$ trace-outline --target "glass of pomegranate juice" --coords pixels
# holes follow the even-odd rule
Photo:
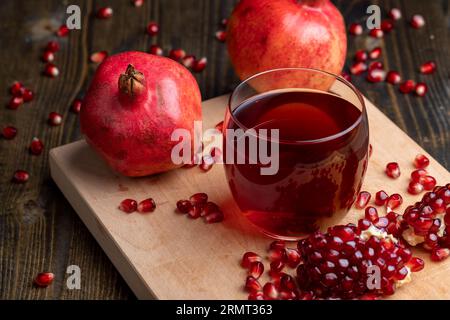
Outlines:
[[[231,95],[224,123],[224,159],[226,175],[233,197],[245,217],[262,232],[277,239],[296,240],[314,231],[337,223],[348,212],[360,190],[368,161],[369,133],[367,116],[363,98],[353,85],[340,77],[323,71],[303,68],[287,68],[267,71],[251,77],[239,85]]]

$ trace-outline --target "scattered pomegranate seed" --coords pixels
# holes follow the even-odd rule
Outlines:
[[[416,272],[420,271],[424,268],[425,264],[423,260],[420,258],[416,257],[412,257],[408,262],[407,265],[410,269],[412,272]]]
[[[159,32],[159,25],[155,22],[151,22],[147,25],[146,29],[147,33],[151,36],[154,36],[158,34]]]
[[[101,19],[108,19],[112,17],[113,13],[113,9],[110,7],[101,7],[97,12],[96,16]]]
[[[381,21],[381,29],[384,33],[388,33],[392,31],[394,27],[394,25],[392,21],[388,19]]]
[[[371,29],[369,33],[370,36],[374,38],[381,38],[385,35],[384,34],[383,30],[379,29]]]
[[[431,74],[435,72],[436,68],[436,63],[433,61],[428,61],[424,63],[420,66],[420,72],[423,74]]]
[[[361,35],[363,32],[363,28],[361,24],[356,23],[352,23],[349,28],[349,33],[352,35]]]
[[[244,254],[242,258],[241,265],[241,266],[248,269],[253,262],[261,262],[262,260],[261,256],[253,252],[247,252],[245,253]]]
[[[221,24],[224,28],[225,27],[228,25],[228,19],[225,18],[221,20]]]
[[[187,68],[191,68],[193,65],[195,61],[195,56],[191,55],[187,55],[181,59],[181,63]]]
[[[206,68],[207,62],[207,58],[205,57],[203,57],[198,60],[195,60],[195,61],[192,67],[192,70],[197,73],[201,72]]]
[[[68,27],[64,24],[65,25],[61,25],[57,31],[56,34],[59,37],[64,37],[68,36],[69,32],[70,31]]]
[[[71,109],[72,112],[78,114],[80,112],[82,104],[82,100],[80,99],[75,99],[72,104]]]
[[[21,97],[13,96],[10,100],[8,104],[8,108],[14,110],[18,108],[19,106],[23,104],[23,98]]]
[[[415,181],[410,181],[409,185],[407,190],[409,194],[415,195],[419,194],[424,190],[424,186],[420,183]]]
[[[14,173],[13,177],[13,181],[17,183],[24,183],[28,181],[29,179],[29,173],[23,170],[18,170]]]
[[[411,174],[411,180],[414,182],[419,182],[421,178],[426,176],[427,175],[427,171],[424,169],[416,169],[418,170],[414,170]]]
[[[421,178],[420,180],[420,184],[422,184],[424,189],[428,191],[433,190],[437,183],[435,178],[427,175],[427,176]]]
[[[222,211],[218,210],[220,211],[215,211],[210,213],[206,215],[205,216],[205,222],[208,223],[216,223],[221,222],[224,220],[224,216],[222,212]]]
[[[407,80],[400,84],[400,85],[399,89],[401,93],[407,94],[412,92],[415,88],[415,82],[412,80]]]
[[[341,77],[348,81],[349,82],[351,82],[351,75],[344,71],[341,72]]]
[[[56,112],[50,112],[49,116],[48,117],[48,121],[49,125],[54,126],[59,126],[62,122],[62,115]]]
[[[386,82],[390,83],[395,85],[400,83],[402,79],[401,78],[400,74],[396,71],[389,71],[387,74],[386,78]]]
[[[25,89],[23,93],[22,99],[23,97],[24,102],[28,102],[32,101],[34,97],[34,92],[29,89]]]
[[[49,272],[42,272],[44,273],[39,273],[34,280],[34,284],[39,287],[45,288],[52,284],[52,283],[54,279],[54,274]]]
[[[170,58],[176,61],[180,62],[182,58],[184,58],[186,56],[186,52],[182,49],[172,49],[169,53],[169,58]]]
[[[389,12],[388,14],[391,19],[394,20],[398,20],[402,18],[402,14],[400,10],[397,8],[392,8]]]
[[[403,202],[403,198],[398,194],[393,194],[387,199],[386,204],[387,211],[388,213],[399,207]]]
[[[190,200],[193,205],[204,205],[207,203],[208,199],[208,195],[205,193],[196,193],[191,196],[189,200]]]
[[[136,7],[140,7],[144,4],[144,0],[132,0],[132,4]]]
[[[377,47],[373,49],[369,52],[369,58],[373,60],[377,59],[381,56],[382,50],[380,47]]]
[[[371,197],[371,195],[369,192],[365,191],[361,191],[358,195],[358,196],[355,203],[355,207],[359,209],[361,209],[365,208],[369,201]]]
[[[447,259],[450,254],[450,250],[447,248],[434,248],[432,252],[430,257],[432,261],[434,261],[438,262]]]
[[[186,214],[191,210],[193,206],[191,202],[187,200],[179,200],[176,205],[179,212],[182,213]]]
[[[155,202],[151,197],[140,202],[137,207],[137,211],[141,213],[145,213],[152,212],[154,211],[156,207],[156,203]]]
[[[96,63],[100,63],[104,61],[104,60],[108,55],[107,51],[98,51],[100,52],[95,52],[91,54],[90,59],[91,62]]]
[[[419,154],[415,157],[413,165],[418,169],[422,169],[426,168],[429,164],[430,162],[428,158],[424,155],[423,154]]]
[[[265,284],[263,288],[263,292],[266,299],[273,300],[277,299],[279,294],[277,289],[275,285],[272,283],[269,282]]]
[[[42,61],[45,62],[53,62],[55,58],[54,53],[51,51],[45,51],[42,56]]]
[[[216,39],[221,42],[225,42],[226,40],[227,35],[226,31],[220,30],[215,33],[215,35]]]
[[[2,136],[6,139],[10,140],[14,138],[17,134],[17,129],[15,127],[11,126],[6,126],[8,127],[4,127],[2,131]]]
[[[366,78],[367,80],[368,81],[372,83],[376,83],[384,81],[386,77],[386,72],[382,70],[378,69],[370,69],[368,73]]]
[[[374,70],[382,70],[383,68],[384,67],[382,62],[378,61],[374,61],[369,64],[368,69],[369,71]]]
[[[296,268],[301,261],[301,257],[299,252],[295,249],[287,248],[286,251],[286,264],[291,268]]]
[[[49,41],[46,46],[46,47],[45,51],[53,52],[54,53],[58,51],[59,51],[60,47],[59,43],[56,41]]]
[[[263,274],[264,270],[264,266],[262,262],[256,261],[251,263],[248,271],[248,275],[256,279],[260,279],[258,278]]]
[[[425,96],[428,90],[428,88],[426,84],[424,83],[417,83],[417,84],[415,88],[415,94],[420,97],[421,97]]]
[[[275,249],[284,250],[286,248],[286,244],[285,241],[281,240],[276,240],[272,242],[271,243],[269,246],[270,249]]]
[[[44,148],[44,146],[41,140],[36,137],[35,136],[32,140],[32,141],[29,148],[30,153],[34,155],[40,155],[42,152]]]
[[[424,26],[425,25],[425,21],[422,15],[416,14],[417,15],[413,15],[410,21],[411,26],[416,29],[418,29]]]
[[[251,293],[257,292],[262,290],[262,287],[258,281],[258,280],[250,276],[248,276],[246,280],[245,286],[246,292],[247,290],[250,294]]]
[[[163,56],[164,53],[162,48],[160,46],[156,45],[151,45],[149,51],[152,54],[159,56]]]
[[[366,71],[367,69],[367,64],[366,64],[363,62],[355,62],[350,68],[350,73],[354,75],[358,75]]]
[[[379,218],[378,212],[376,208],[370,206],[365,209],[365,219],[366,219],[371,222],[374,222],[378,220]]]
[[[122,211],[126,213],[131,213],[136,211],[138,205],[136,201],[132,199],[125,199],[120,203],[119,208]]]
[[[386,165],[386,167],[385,171],[386,175],[390,177],[395,179],[399,177],[401,173],[400,170],[399,164],[395,162],[391,162]]]
[[[354,59],[355,61],[362,62],[367,61],[368,57],[368,55],[366,51],[364,50],[359,50],[355,52]]]
[[[58,76],[59,75],[59,71],[57,67],[53,64],[51,63],[47,63],[44,70],[44,74],[52,78],[54,78]]]
[[[10,93],[15,97],[20,97],[23,95],[24,87],[22,83],[18,81],[14,81],[10,88]]]

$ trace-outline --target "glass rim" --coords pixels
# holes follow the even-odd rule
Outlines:
[[[228,100],[228,111],[230,116],[237,125],[246,132],[248,130],[253,128],[248,128],[237,119],[231,109],[232,100],[242,86],[246,84],[253,79],[271,73],[285,71],[304,71],[313,72],[332,77],[340,81],[352,90],[361,104],[361,113],[351,126],[335,134],[318,139],[304,140],[290,140],[280,139],[278,143],[299,145],[304,144],[315,144],[335,140],[345,135],[350,132],[361,123],[363,117],[366,112],[366,108],[363,96],[356,88],[354,85],[339,75],[334,74],[329,72],[313,68],[297,67],[291,67],[287,68],[280,68],[264,71],[253,75],[241,81],[231,94]],[[268,138],[266,139],[270,141],[272,139]],[[320,90],[318,90],[324,92],[326,91]]]

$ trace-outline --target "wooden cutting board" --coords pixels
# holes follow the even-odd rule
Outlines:
[[[242,288],[247,273],[238,265],[242,254],[248,250],[264,254],[271,240],[256,232],[241,215],[230,194],[222,165],[216,165],[206,174],[198,168],[180,169],[167,173],[144,178],[127,178],[114,173],[90,148],[83,140],[50,150],[50,164],[52,177],[138,298],[143,299],[246,299],[247,295]],[[366,100],[370,126],[370,139],[374,150],[370,162],[363,189],[373,193],[383,188],[388,193],[400,192],[404,197],[403,208],[418,200],[421,196],[410,196],[406,190],[415,154],[424,153],[431,159],[429,171],[441,185],[450,182],[450,173],[432,158],[372,104]],[[393,299],[450,299],[450,259],[441,263],[431,262],[422,250],[415,250],[416,254],[425,259],[426,265],[424,270],[413,275],[413,282],[398,289]],[[227,218],[223,223],[207,225],[201,219],[193,220],[184,215],[175,213],[176,202],[197,192],[207,192],[210,198],[224,209]],[[210,128],[223,119],[228,96],[222,96],[203,102],[204,128]],[[154,198],[157,204],[157,210],[150,214],[125,214],[117,209],[119,203],[125,198],[143,199],[148,197]],[[398,161],[403,173],[398,180],[389,179],[384,173],[386,162]],[[352,209],[345,219],[354,222],[363,215],[363,210]]]

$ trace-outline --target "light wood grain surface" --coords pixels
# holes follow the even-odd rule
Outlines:
[[[50,161],[52,176],[78,214],[139,299],[245,299],[247,295],[242,289],[246,273],[239,265],[240,256],[247,250],[264,253],[271,240],[256,232],[241,215],[230,194],[222,166],[217,164],[211,171],[205,173],[198,168],[182,169],[151,177],[135,179],[126,178],[111,171],[83,140],[51,150]],[[381,188],[389,193],[400,192],[404,197],[403,208],[419,199],[406,193],[409,173],[413,169],[412,161],[417,153],[426,153],[412,140],[367,100],[367,106],[373,151],[363,189],[373,194]],[[426,255],[418,250],[418,254],[426,260],[426,268],[421,272],[413,275],[414,281],[398,290],[395,299],[435,299],[450,298],[450,261],[437,264],[429,261]],[[176,200],[187,198],[195,192],[207,192],[212,200],[224,209],[227,218],[223,223],[207,225],[200,219],[194,220],[175,212]],[[138,199],[153,197],[157,204],[157,210],[150,214],[125,214],[117,209],[119,202],[128,197]],[[223,119],[228,96],[223,96],[203,103],[204,128],[210,128]],[[450,173],[432,158],[429,172],[441,183],[450,182]],[[404,172],[398,180],[392,180],[383,173],[386,162],[397,160]],[[364,211],[352,209],[344,220],[355,222]]]

